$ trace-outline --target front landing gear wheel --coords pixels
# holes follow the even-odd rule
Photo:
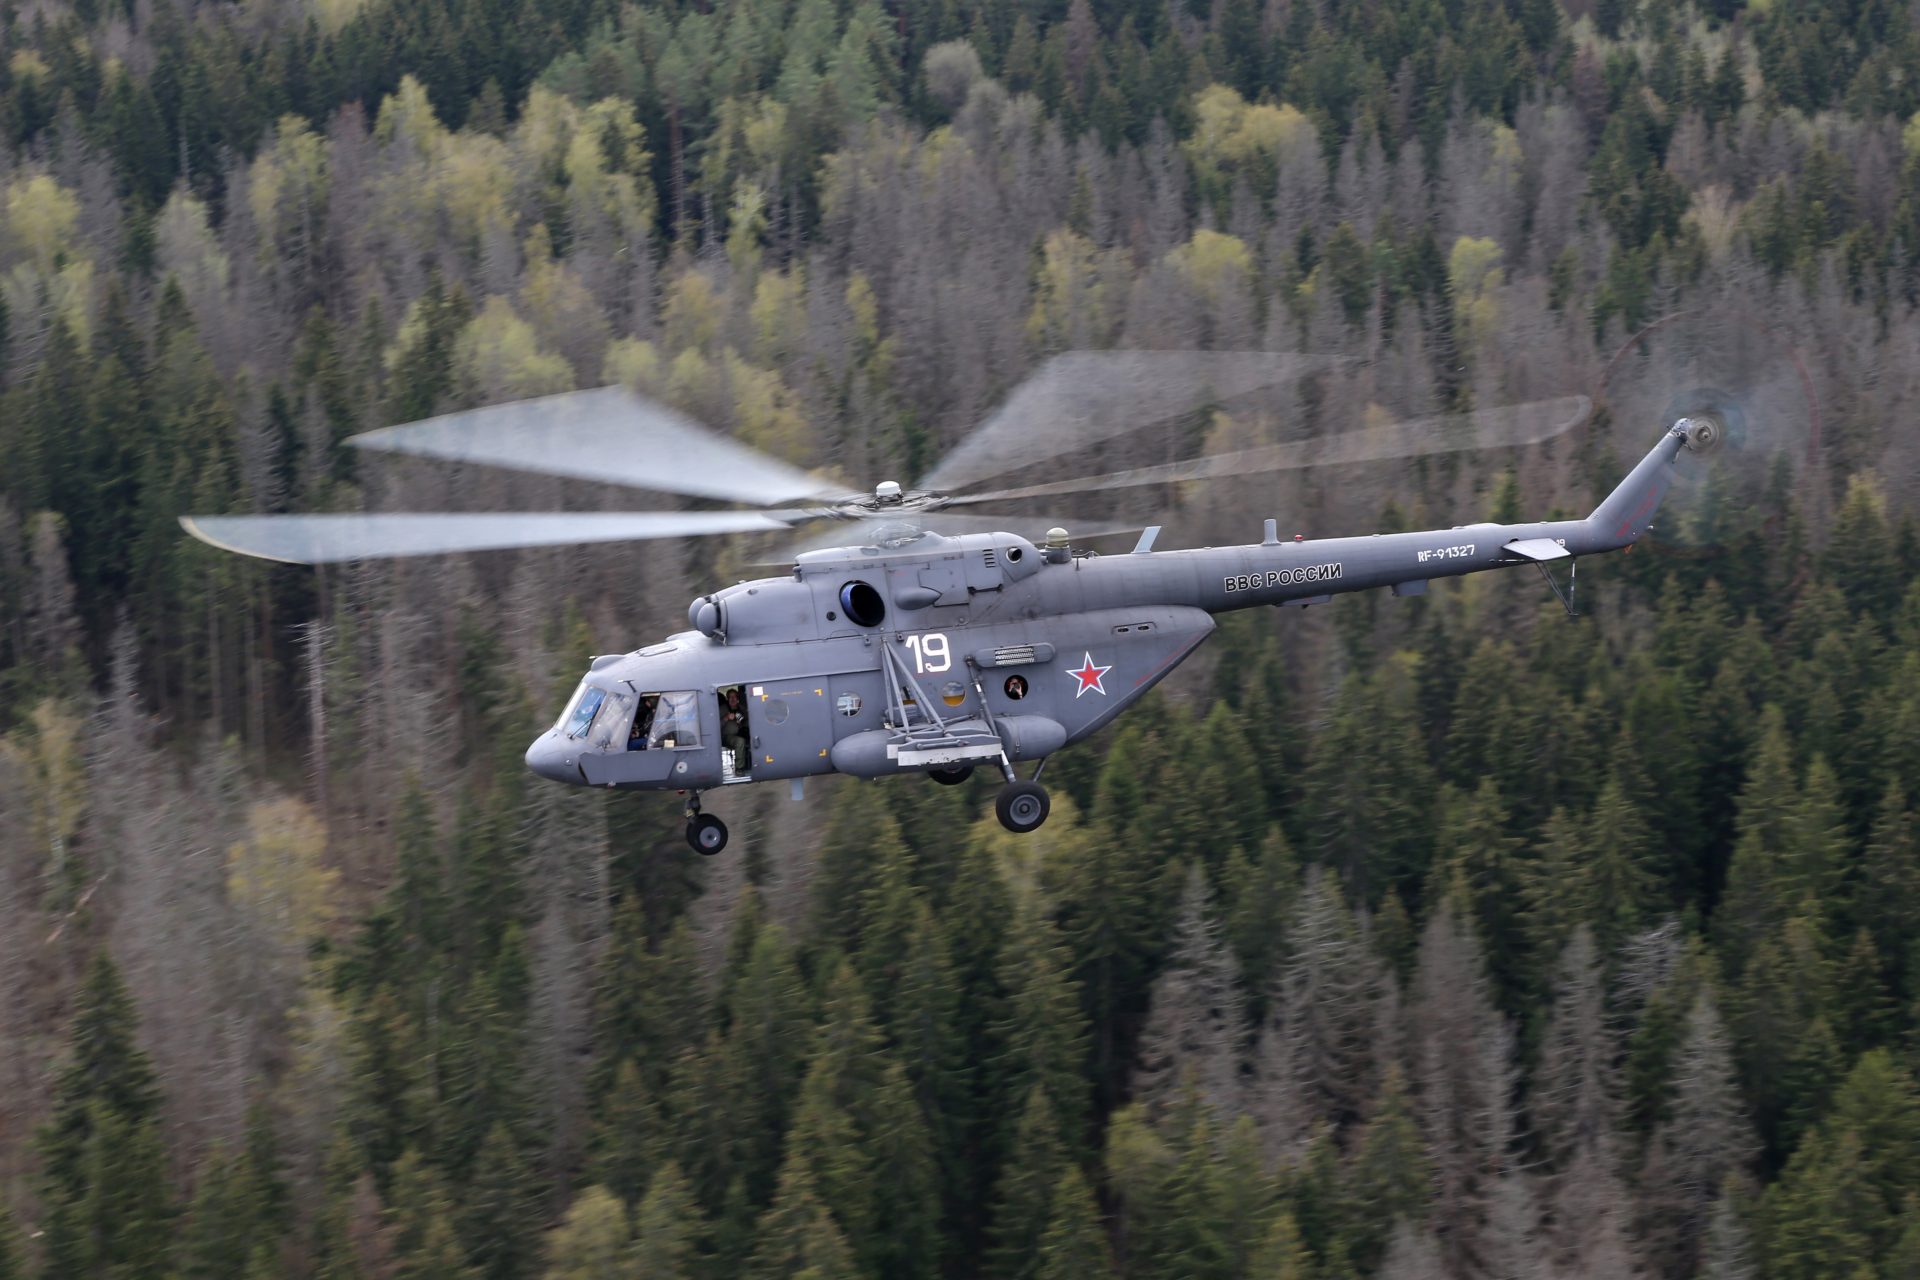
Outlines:
[[[928,770],[928,776],[941,785],[954,786],[964,784],[972,775],[974,770],[972,765],[962,765],[958,767]]]
[[[1026,781],[1013,781],[1005,785],[998,794],[995,805],[997,817],[1004,827],[1015,833],[1026,833],[1037,829],[1046,819],[1050,811],[1050,798],[1044,787],[1037,783]]]
[[[710,814],[697,814],[689,821],[686,831],[686,837],[693,850],[705,856],[717,855],[726,847],[729,837],[728,829],[722,820]]]

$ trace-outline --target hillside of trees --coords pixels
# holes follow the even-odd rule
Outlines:
[[[1072,1279],[1920,1276],[1920,109],[1920,10],[1894,0],[898,0],[471,0],[0,0],[0,1277]],[[1049,355],[1082,347],[1264,349],[1348,357],[1296,397],[1294,421],[1222,414],[1122,447],[1144,461],[1186,444],[1589,393],[1600,408],[1568,437],[1508,454],[1253,478],[1158,494],[1167,545],[1252,540],[1263,516],[1326,535],[1586,511],[1652,441],[1673,369],[1671,320],[1744,326],[1805,376],[1770,373],[1768,412],[1817,416],[1820,449],[1735,533],[1588,561],[1573,622],[1530,575],[1480,575],[1414,600],[1344,596],[1325,609],[1237,615],[1146,704],[1048,766],[1054,816],[1026,838],[994,823],[991,786],[830,780],[800,804],[747,787],[713,799],[736,841],[712,861],[688,851],[672,796],[593,795],[532,779],[519,759],[592,656],[674,631],[692,595],[751,573],[766,549],[747,542],[524,551],[312,571],[220,555],[180,533],[182,512],[631,508],[612,488],[376,459],[338,445],[357,431],[510,398],[625,381],[755,445],[858,485],[920,474]]]

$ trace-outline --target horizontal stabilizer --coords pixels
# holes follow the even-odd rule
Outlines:
[[[1542,562],[1568,557],[1571,553],[1557,540],[1546,538],[1518,539],[1505,545],[1502,551],[1514,558]]]

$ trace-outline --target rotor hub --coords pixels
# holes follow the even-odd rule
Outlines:
[[[1725,444],[1727,433],[1727,426],[1716,414],[1700,413],[1680,418],[1675,424],[1675,428],[1682,436],[1688,449],[1696,454],[1705,455],[1713,453]]]

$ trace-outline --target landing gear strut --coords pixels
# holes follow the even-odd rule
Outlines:
[[[1013,780],[1007,783],[998,794],[995,804],[996,814],[1002,825],[1010,831],[1023,834],[1035,830],[1044,822],[1050,811],[1050,799],[1047,790],[1037,782]]]
[[[698,792],[690,794],[684,814],[688,820],[686,838],[690,846],[698,853],[704,856],[713,856],[725,849],[729,838],[728,830],[724,822],[715,815],[705,814],[701,811]]]

